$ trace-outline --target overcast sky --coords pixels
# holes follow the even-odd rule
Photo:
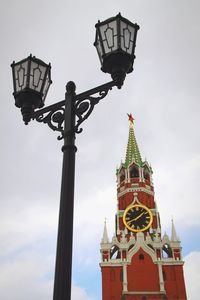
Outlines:
[[[93,45],[95,34],[94,24],[115,15],[119,12],[131,21],[139,24],[134,72],[127,76],[124,86],[121,90],[113,89],[103,101],[96,106],[93,113],[83,126],[84,130],[76,139],[77,148],[74,230],[73,285],[73,300],[101,300],[101,282],[99,245],[103,230],[104,218],[107,218],[110,239],[114,231],[114,215],[116,211],[116,185],[115,170],[125,156],[129,126],[126,113],[132,113],[135,119],[135,133],[142,157],[152,165],[156,199],[161,216],[162,234],[166,231],[170,236],[171,218],[173,217],[177,232],[182,242],[185,264],[184,268],[189,300],[199,300],[200,288],[199,284],[200,244],[199,238],[200,222],[200,207],[199,194],[200,162],[199,116],[200,72],[200,4],[199,0],[140,0],[80,1],[22,0],[14,1],[1,1],[0,20],[1,53],[0,58],[1,137],[0,202],[0,298],[6,300],[48,300],[52,298],[62,159],[61,147],[63,143],[56,140],[57,135],[45,125],[33,122],[28,126],[24,126],[20,112],[14,105],[12,81],[10,63],[26,58],[30,53],[52,65],[52,78],[53,82],[46,100],[47,105],[64,99],[65,85],[70,79],[75,81],[79,93],[111,80],[109,76],[101,72],[97,54]]]

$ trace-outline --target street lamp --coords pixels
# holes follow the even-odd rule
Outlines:
[[[102,22],[99,21],[96,25],[96,37],[94,45],[96,46],[97,50],[102,66],[102,71],[106,73],[110,73],[113,79],[119,82],[115,85],[117,85],[119,89],[122,85],[125,78],[126,74],[133,71],[133,64],[135,57],[134,53],[135,49],[137,33],[139,26],[122,17],[120,13],[117,16],[106,20]]]
[[[20,108],[22,113],[23,119],[26,125],[31,120],[33,113],[35,109],[40,108],[44,106],[44,102],[51,82],[50,74],[51,66],[46,64],[42,61],[31,55],[29,57],[17,63],[13,63],[12,67],[13,73],[14,93],[13,93],[15,100],[15,105]]]
[[[75,94],[76,87],[73,81],[68,82],[66,86],[65,100],[56,103],[47,107],[42,108],[50,85],[52,83],[50,74],[51,66],[31,55],[26,59],[12,64],[15,105],[21,109],[23,120],[26,125],[33,119],[39,122],[46,123],[52,130],[60,132],[58,139],[64,139],[64,144],[62,148],[63,154],[62,180],[61,185],[60,205],[58,231],[56,261],[53,300],[71,300],[71,278],[72,256],[73,228],[74,190],[75,164],[75,154],[77,149],[75,145],[75,139],[76,133],[83,132],[80,126],[89,116],[98,102],[105,97],[114,86],[120,88],[123,84],[126,74],[132,72],[135,55],[134,56],[137,32],[140,27],[119,15],[96,24],[96,36],[95,43],[102,67],[103,72],[110,73],[113,80],[109,82],[77,95]]]

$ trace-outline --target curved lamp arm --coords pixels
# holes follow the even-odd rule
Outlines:
[[[99,103],[99,101],[106,97],[109,91],[112,87],[116,86],[116,81],[112,81],[107,83],[86,91],[77,95],[74,95],[74,113],[77,119],[75,125],[73,129],[74,133],[81,133],[83,129],[79,126],[89,117],[93,110],[95,105]],[[58,138],[59,140],[63,139],[64,135],[65,107],[66,99],[36,111],[33,113],[32,118],[39,122],[46,123],[53,131],[58,131],[62,134]],[[99,94],[96,97],[95,94]]]

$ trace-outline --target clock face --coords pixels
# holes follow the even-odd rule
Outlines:
[[[133,205],[126,208],[123,215],[123,221],[125,225],[130,231],[135,232],[139,232],[147,230],[151,225],[153,220],[153,216],[151,212],[146,206],[137,204],[135,205]]]

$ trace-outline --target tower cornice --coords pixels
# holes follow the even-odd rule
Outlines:
[[[141,187],[137,186],[139,187],[133,187],[127,188],[125,187],[120,189],[120,190],[117,194],[118,197],[120,197],[126,194],[127,193],[142,192],[144,192],[152,196],[154,196],[154,191],[153,191],[148,187],[149,188],[145,187]]]

